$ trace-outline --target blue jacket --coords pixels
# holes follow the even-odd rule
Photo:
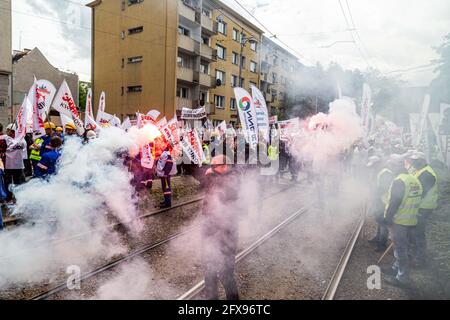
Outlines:
[[[58,160],[60,156],[60,151],[58,150],[50,150],[42,155],[42,157],[40,161],[35,168],[34,177],[43,177],[47,175],[51,175],[55,173],[56,171],[56,165]]]

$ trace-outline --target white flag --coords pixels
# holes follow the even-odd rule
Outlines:
[[[264,137],[267,143],[269,140],[269,118],[268,111],[265,99],[263,95],[259,89],[253,85],[251,86],[253,101],[254,105],[255,105],[257,121],[258,129],[262,132]]]
[[[84,124],[80,118],[79,114],[72,95],[70,89],[65,80],[64,79],[58,91],[52,104],[53,108],[58,111],[62,114],[66,115],[71,118],[77,129],[77,132],[80,136],[84,134],[85,130],[84,128]]]
[[[31,120],[33,136],[36,138],[45,135],[44,123],[42,118],[41,118],[38,106],[38,103],[40,99],[38,95],[37,86],[37,81],[34,76],[34,81],[29,91],[27,96],[30,102],[30,104],[28,108],[28,112],[31,112]]]
[[[51,104],[56,93],[56,89],[54,85],[50,82],[49,81],[44,79],[41,79],[37,81],[37,86],[38,108],[41,119],[45,120],[47,118]]]
[[[67,124],[71,124],[75,126],[75,124],[72,119],[72,118],[64,114],[60,114],[61,123],[63,127],[64,128]]]
[[[106,96],[105,92],[102,91],[101,95],[100,95],[98,111],[96,121],[98,123],[100,122],[99,115],[101,112],[105,112],[106,100]]]
[[[115,116],[99,110],[97,116],[97,122],[100,126],[105,127],[109,127],[107,126],[111,125],[111,122],[114,122],[114,118]]]
[[[122,128],[123,130],[127,130],[131,128],[132,126],[131,122],[129,117],[128,117],[123,121],[122,126]]]
[[[26,94],[23,101],[23,102],[18,112],[16,120],[16,128],[17,126],[15,138],[16,141],[20,141],[24,138],[26,134],[27,124],[27,118],[28,104],[30,104],[29,100],[28,99]]]
[[[151,110],[147,113],[147,116],[151,116],[149,117],[153,118],[153,119],[155,122],[158,117],[159,117],[160,113],[158,110],[153,110],[155,109]]]
[[[111,118],[110,123],[112,126],[119,127],[121,126],[121,121],[115,114],[112,119]]]
[[[142,167],[150,169],[153,168],[154,164],[154,158],[152,152],[152,148],[151,144],[147,144],[141,148],[141,165]]]
[[[158,128],[162,128],[163,127],[167,124],[167,120],[166,117],[163,117],[157,124]]]
[[[252,97],[247,91],[241,88],[237,87],[234,90],[235,95],[238,106],[239,114],[241,123],[243,127],[246,139],[252,148],[256,148],[258,141],[258,129],[256,117],[256,112]]]
[[[94,120],[92,102],[92,91],[89,87],[88,92],[86,98],[85,118],[85,128],[89,130],[96,130],[98,126],[97,125],[96,121]]]
[[[164,126],[160,129],[162,134],[169,143],[173,146],[174,146],[180,142],[180,136],[177,117],[176,116],[171,120]]]

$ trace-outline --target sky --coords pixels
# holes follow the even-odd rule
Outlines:
[[[302,63],[309,65],[319,62],[326,66],[331,62],[337,62],[347,69],[356,69],[364,70],[370,67],[379,69],[383,74],[399,77],[413,86],[427,86],[434,77],[433,68],[429,63],[438,57],[433,48],[441,44],[445,35],[450,32],[450,1],[446,0],[277,0],[239,0],[238,2],[253,14],[264,26],[262,26],[240,8],[235,0],[224,0],[224,2],[243,14],[264,30],[268,28],[267,36],[275,35],[290,47],[292,52],[298,55]],[[89,0],[12,0],[13,12],[13,49],[18,49],[39,47],[53,65],[62,70],[78,73],[81,80],[90,80],[91,11],[85,5]]]

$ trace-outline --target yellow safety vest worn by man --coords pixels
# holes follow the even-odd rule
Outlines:
[[[41,159],[40,153],[40,149],[44,140],[42,138],[38,138],[34,141],[33,146],[34,148],[31,150],[29,159],[35,161],[40,161]]]
[[[433,210],[438,207],[438,193],[439,195],[438,186],[438,182],[437,175],[433,169],[428,164],[426,166],[416,171],[414,175],[420,182],[422,186],[423,190],[423,197],[420,205],[420,209],[426,209]]]
[[[269,144],[268,151],[268,156],[269,160],[273,161],[277,161],[279,156],[278,148],[274,146],[270,145]]]
[[[407,173],[401,173],[394,180],[389,190],[388,202],[385,209],[384,217],[388,224],[392,223],[404,226],[415,226],[417,223],[417,219],[422,198],[423,189],[421,183],[414,175]]]
[[[203,144],[203,149],[205,156],[205,160],[203,162],[204,165],[209,165],[211,160],[211,156],[210,152],[209,147],[207,144]]]

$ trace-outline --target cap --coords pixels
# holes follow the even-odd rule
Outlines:
[[[55,131],[60,132],[64,131],[63,130],[63,128],[59,126],[57,127],[56,127]]]
[[[75,125],[71,123],[67,123],[65,126],[65,129],[77,130],[76,129]]]
[[[14,130],[14,124],[10,123],[12,124],[10,124],[5,128],[9,130]]]
[[[44,125],[44,129],[55,129],[56,127],[54,123],[50,122],[46,122]]]

